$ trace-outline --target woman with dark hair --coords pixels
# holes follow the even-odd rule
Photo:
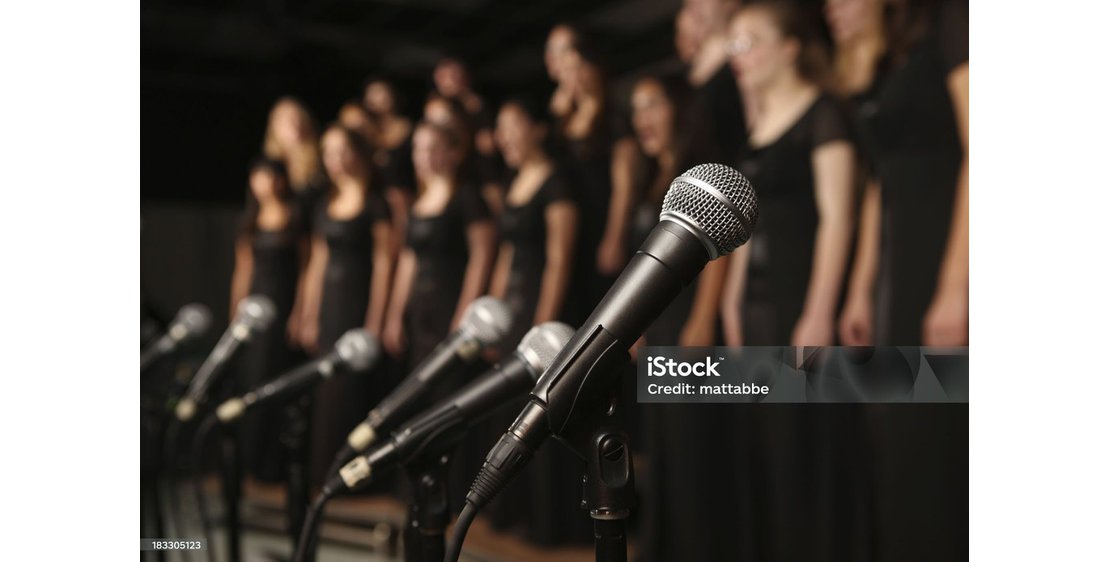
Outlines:
[[[505,197],[499,223],[502,239],[491,282],[490,294],[506,301],[512,313],[512,325],[501,351],[503,357],[519,344],[524,334],[536,324],[565,319],[565,305],[571,285],[578,212],[565,174],[551,157],[546,145],[550,133],[545,113],[539,106],[521,98],[502,104],[497,118],[496,139],[506,163],[513,172]],[[577,504],[581,491],[579,475],[581,464],[569,451],[558,447],[546,447],[530,464],[528,474],[519,478],[491,504],[490,517],[495,529],[514,528],[535,545],[549,546],[590,540],[589,526]],[[520,409],[510,406],[506,411],[511,417],[497,416],[488,424],[492,443],[512,421],[511,414]]]
[[[636,154],[635,140],[630,137],[619,138],[610,104],[606,76],[596,53],[580,31],[564,24],[555,27],[549,35],[547,51],[548,73],[558,81],[550,106],[557,123],[554,138],[557,155],[575,175],[572,179],[581,216],[576,256],[574,301],[570,304],[573,324],[583,322],[600,300],[627,261],[626,235],[631,205],[632,178],[624,171],[630,169]]]
[[[285,165],[279,160],[259,159],[251,166],[246,208],[235,250],[235,266],[232,278],[230,310],[235,311],[240,301],[249,295],[265,295],[275,304],[277,313],[273,326],[243,350],[240,364],[241,384],[244,389],[257,388],[290,368],[294,362],[294,353],[285,337],[287,325],[300,314],[294,307],[300,274],[307,257],[307,247],[296,201],[291,191]],[[279,439],[280,433],[273,430],[284,420],[279,411],[271,409],[248,413],[243,424],[244,462],[247,472],[259,480],[274,481],[284,477],[283,450]]]
[[[389,294],[394,254],[393,232],[388,209],[376,190],[379,182],[364,155],[368,153],[359,134],[333,124],[323,135],[321,143],[329,184],[328,193],[318,206],[312,239],[311,255],[306,272],[301,336],[304,347],[313,352],[328,353],[346,330],[363,327],[376,336],[380,336]],[[348,432],[363,419],[370,408],[388,389],[388,385],[365,376],[328,379],[316,388],[311,426],[312,483],[317,486],[322,483],[327,466],[341,446]]]
[[[788,1],[770,0],[745,5],[732,21],[732,67],[760,110],[760,116],[740,156],[739,170],[750,179],[759,197],[760,223],[749,242],[734,252],[721,310],[726,343],[730,346],[753,345],[825,346],[834,344],[837,308],[851,243],[855,154],[846,118],[835,100],[821,90],[827,61],[819,40],[816,20]]]
[[[405,243],[398,264],[383,337],[383,347],[397,357],[407,350],[409,370],[427,356],[459,323],[465,310],[473,300],[485,293],[494,255],[496,229],[487,209],[474,185],[463,182],[458,173],[462,157],[462,140],[451,128],[427,122],[417,124],[413,139],[413,160],[419,193],[411,211]]]
[[[289,187],[298,204],[300,216],[307,221],[311,220],[311,213],[323,192],[325,180],[321,164],[315,123],[305,106],[293,97],[283,97],[277,101],[271,110],[264,138],[263,153],[267,158],[283,162],[288,172]]]
[[[735,509],[735,483],[738,465],[730,447],[720,445],[729,441],[734,428],[728,415],[729,405],[705,404],[643,404],[639,408],[643,426],[643,447],[649,469],[636,476],[642,480],[641,540],[645,560],[733,560],[722,545],[736,542],[731,510]],[[692,92],[682,77],[666,78],[650,76],[637,81],[631,93],[632,123],[643,158],[633,172],[637,196],[629,247],[638,248],[658,223],[663,199],[673,179],[694,165],[715,161],[715,147],[705,128],[705,115],[691,99]],[[709,262],[694,282],[685,288],[643,335],[642,342],[654,346],[712,346],[717,344],[718,305],[728,257]]]
[[[396,89],[389,81],[379,78],[370,78],[364,87],[362,103],[371,118],[372,126],[365,129],[375,135],[369,147],[372,163],[382,183],[379,192],[388,205],[395,229],[394,240],[400,240],[404,237],[408,210],[415,195],[415,180],[412,174],[411,148],[412,121],[402,114],[402,101]]]
[[[698,105],[691,101],[692,92],[684,82],[676,78],[646,77],[636,82],[631,95],[632,123],[642,157],[628,173],[634,178],[635,201],[627,248],[638,248],[658,222],[664,196],[673,179],[696,164],[715,161],[717,150],[705,133],[706,116]],[[710,346],[717,342],[718,305],[728,258],[711,261],[698,277],[697,282],[687,286],[644,335],[647,345]]]
[[[854,101],[862,141],[875,171],[862,208],[858,253],[840,326],[841,337],[851,345],[968,345],[968,5],[963,2],[944,2],[932,11],[904,2],[881,3],[877,0],[829,0],[825,11],[836,45],[837,88]]]

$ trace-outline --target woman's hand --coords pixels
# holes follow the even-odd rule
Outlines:
[[[839,321],[839,336],[842,343],[847,346],[868,346],[873,344],[873,328],[872,305],[869,296],[849,296]]]
[[[835,328],[835,322],[832,315],[816,315],[803,313],[795,326],[791,340],[792,346],[827,346],[834,344]]]
[[[399,357],[403,352],[407,346],[406,338],[403,327],[403,322],[397,321],[391,321],[387,323],[382,336],[382,345],[386,352],[395,357]]]
[[[318,350],[319,323],[317,319],[306,319],[302,321],[300,328],[300,344],[303,349],[311,354],[316,354]]]
[[[968,291],[964,288],[938,290],[924,318],[922,337],[924,346],[968,346],[969,334],[969,310]]]
[[[713,322],[687,322],[680,335],[679,341],[679,345],[685,347],[704,347],[715,345],[716,331],[715,326]]]
[[[301,318],[299,314],[291,314],[286,325],[286,338],[289,343],[296,346],[300,346],[301,338]]]
[[[625,252],[624,245],[620,239],[616,237],[606,237],[602,241],[598,249],[597,260],[597,267],[599,272],[606,276],[613,276],[619,273],[625,264]]]

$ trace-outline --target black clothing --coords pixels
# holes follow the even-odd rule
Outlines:
[[[462,288],[468,261],[467,228],[473,223],[490,219],[490,212],[475,186],[465,184],[458,187],[444,209],[435,216],[421,216],[411,213],[408,224],[406,244],[416,256],[416,271],[406,307],[406,324],[409,346],[409,364],[410,370],[430,353],[448,334]]]
[[[847,120],[837,103],[830,96],[820,95],[795,123],[778,138],[765,146],[743,149],[738,168],[751,182],[759,200],[759,224],[748,243],[750,254],[742,313],[744,345],[790,345],[793,331],[803,309],[810,280],[819,217],[816,202],[812,154],[824,143],[849,140]]]
[[[513,528],[533,543],[542,546],[589,542],[592,536],[590,518],[577,506],[581,496],[581,476],[585,466],[565,447],[552,443],[540,449],[526,470],[504,489],[487,509],[492,525],[499,529]],[[573,202],[573,194],[562,171],[557,168],[542,184],[529,201],[521,205],[514,205],[506,201],[499,223],[503,242],[512,245],[512,260],[505,297],[513,316],[513,325],[503,347],[503,357],[517,346],[526,332],[532,328],[546,264],[547,225],[545,215],[547,207],[558,202]],[[486,451],[504,432],[526,402],[522,397],[494,416],[486,426],[487,442]]]
[[[695,88],[693,100],[695,106],[708,121],[705,125],[709,127],[709,133],[716,148],[722,154],[735,154],[747,141],[747,126],[741,94],[730,66],[726,63],[706,82],[699,87]]]
[[[376,194],[368,194],[364,207],[357,215],[348,219],[335,219],[328,215],[326,198],[318,207],[315,224],[317,234],[326,238],[328,257],[324,275],[319,315],[318,348],[322,354],[329,353],[345,331],[365,325],[371,288],[374,242],[372,228],[377,223],[389,220],[388,208]],[[315,388],[311,427],[311,481],[315,487],[322,484],[328,467],[350,431],[363,420],[370,409],[389,390],[380,377],[368,376],[330,377]]]
[[[877,286],[875,336],[877,345],[920,345],[923,318],[935,292],[938,273],[947,243],[963,152],[955,114],[947,84],[947,74],[968,61],[968,4],[948,1],[937,13],[932,31],[901,57],[889,55],[882,60],[873,86],[856,97],[860,134],[882,189],[881,245]]]
[[[274,303],[277,313],[269,329],[254,339],[241,352],[242,389],[247,390],[259,387],[279,376],[294,365],[295,357],[286,337],[286,329],[295,298],[300,269],[300,250],[304,239],[297,220],[291,219],[284,229],[274,231],[256,230],[248,234],[252,251],[253,267],[249,295],[265,295]],[[280,408],[266,408],[247,413],[242,424],[244,464],[247,472],[262,480],[277,481],[284,478],[284,453],[277,430],[283,419]]]

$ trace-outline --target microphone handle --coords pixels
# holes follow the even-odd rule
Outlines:
[[[628,350],[635,342],[675,299],[686,286],[693,282],[709,260],[709,256],[698,237],[681,225],[669,220],[661,220],[652,231],[590,316],[542,376],[533,390],[531,402],[545,410],[549,431],[558,434],[572,418],[574,409],[581,401],[596,397],[613,381],[615,362],[626,360]]]
[[[334,352],[325,357],[309,362],[293,369],[243,396],[244,402],[249,405],[265,402],[296,393],[311,385],[319,379],[330,377],[338,367],[338,355]]]
[[[394,433],[391,442],[399,457],[399,462],[407,462],[429,450],[435,450],[457,442],[468,428],[492,413],[511,399],[524,393],[533,385],[537,376],[525,360],[514,354],[505,363],[482,376],[416,418]]]
[[[146,371],[155,364],[163,357],[172,352],[176,343],[172,337],[167,333],[159,337],[141,353],[140,372]]]
[[[241,334],[241,326],[233,324],[217,343],[213,350],[205,361],[198,369],[184,397],[195,403],[199,403],[216,377],[226,366],[231,358],[250,333]]]
[[[468,345],[469,335],[461,331],[456,331],[440,344],[386,397],[368,414],[367,422],[379,435],[383,428],[387,430],[398,423],[400,417],[411,411],[418,403],[419,398],[428,391],[430,386],[437,380],[460,367],[465,361],[459,351]]]

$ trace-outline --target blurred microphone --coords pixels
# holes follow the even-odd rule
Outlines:
[[[499,344],[506,336],[511,325],[511,312],[504,302],[494,297],[484,296],[474,300],[468,307],[458,329],[432,351],[401,383],[369,413],[366,421],[358,425],[349,435],[346,448],[336,457],[344,462],[352,455],[363,451],[375,441],[379,433],[395,425],[418,404],[419,399],[439,380],[445,376],[476,360],[485,348]]]
[[[243,343],[258,333],[267,329],[273,321],[276,314],[275,306],[269,298],[259,295],[252,295],[243,299],[238,306],[235,319],[222,336],[213,350],[192,379],[183,399],[178,403],[175,412],[177,419],[183,422],[190,420],[196,413],[197,406],[204,397],[208,388]]]
[[[459,441],[468,429],[511,399],[524,393],[533,386],[541,373],[550,366],[556,355],[566,344],[574,333],[573,328],[560,322],[547,322],[533,328],[526,334],[513,354],[502,363],[392,433],[389,439],[372,448],[368,454],[359,456],[342,468],[325,486],[325,494],[332,495],[340,491],[354,488],[369,479],[372,472],[406,463],[430,451],[441,451]]]
[[[357,328],[348,331],[337,341],[334,350],[325,357],[309,362],[282,375],[270,382],[241,396],[227,400],[216,409],[215,415],[220,422],[226,424],[236,420],[252,407],[298,392],[317,382],[330,377],[337,372],[361,373],[368,370],[380,359],[381,351],[377,340],[365,329]]]
[[[690,169],[673,181],[664,199],[659,222],[597,307],[539,380],[525,408],[488,455],[467,496],[468,520],[529,462],[534,452],[552,434],[561,436],[575,418],[579,408],[598,408],[598,400],[607,396],[628,357],[627,350],[685,287],[691,283],[709,261],[730,253],[749,239],[759,217],[756,195],[748,180],[736,170],[722,164],[702,164]]]
[[[208,308],[201,304],[193,303],[182,306],[164,334],[142,352],[140,370],[145,371],[160,360],[178,351],[183,343],[199,338],[207,332],[211,324],[211,314]]]

